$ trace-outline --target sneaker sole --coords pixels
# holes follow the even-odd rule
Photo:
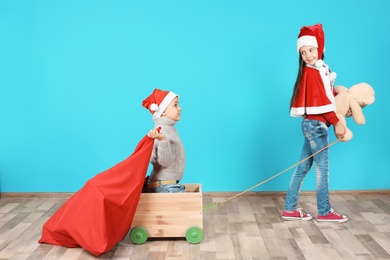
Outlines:
[[[346,219],[339,219],[335,220],[329,219],[317,219],[318,222],[331,222],[344,223],[348,221],[348,218],[344,218]]]
[[[291,221],[297,220],[308,221],[312,219],[312,217],[301,218],[299,217],[292,217],[282,216],[283,221],[284,220]]]

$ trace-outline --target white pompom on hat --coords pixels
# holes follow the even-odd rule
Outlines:
[[[312,46],[318,49],[318,56],[320,60],[322,56],[325,51],[325,47],[324,46],[325,42],[325,38],[323,29],[322,28],[322,24],[314,24],[316,25],[307,26],[303,26],[300,30],[300,32],[298,36],[297,45],[297,51],[299,52],[300,48],[304,46]]]
[[[143,99],[142,105],[146,108],[152,113],[153,117],[160,117],[165,110],[174,98],[178,96],[178,95],[170,91],[165,91],[158,89],[154,89],[153,93],[144,100]]]

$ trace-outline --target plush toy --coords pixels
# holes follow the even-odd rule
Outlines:
[[[343,139],[339,140],[345,142],[346,142],[352,139],[353,135],[352,131],[347,127],[346,121],[345,117],[350,117],[352,116],[355,122],[360,125],[365,125],[366,121],[365,117],[362,111],[362,108],[375,102],[375,93],[373,88],[369,84],[365,83],[360,83],[353,86],[348,89],[343,86],[336,86],[335,89],[336,94],[335,98],[336,104],[336,114],[339,119],[346,127],[346,133]]]

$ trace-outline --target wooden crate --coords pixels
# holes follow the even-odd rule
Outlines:
[[[132,223],[132,227],[142,227],[146,229],[148,233],[148,237],[186,237],[186,231],[191,227],[196,226],[203,230],[203,206],[201,184],[184,184],[186,192],[180,193],[142,193],[140,198],[134,218]]]

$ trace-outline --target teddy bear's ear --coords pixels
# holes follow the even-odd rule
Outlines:
[[[339,85],[335,87],[334,88],[334,92],[337,94],[344,92],[348,92],[348,89],[346,87]]]

